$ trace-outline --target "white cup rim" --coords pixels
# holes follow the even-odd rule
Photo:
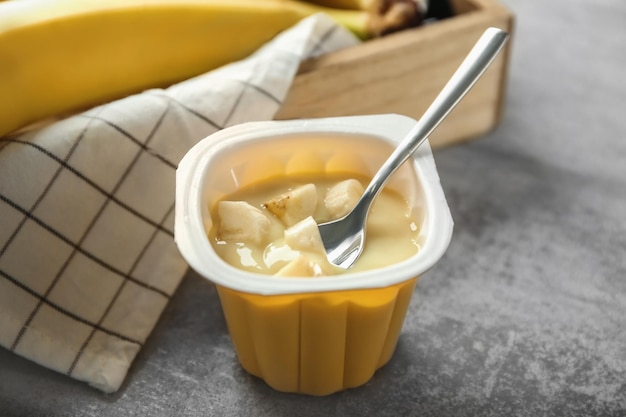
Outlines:
[[[404,261],[380,269],[319,278],[286,278],[248,272],[228,264],[215,253],[204,228],[201,209],[202,203],[202,189],[207,167],[222,149],[253,138],[277,136],[288,134],[317,132],[373,135],[390,142],[396,144],[409,132],[416,122],[409,117],[393,114],[380,115],[356,116],[280,121],[248,122],[221,130],[199,142],[189,150],[178,166],[176,177],[175,238],[180,252],[191,268],[205,278],[221,286],[242,292],[265,295],[274,295],[351,290],[386,287],[397,284],[421,275],[433,266],[447,250],[452,236],[453,222],[441,185],[430,146],[426,140],[407,163],[412,163],[423,190],[427,215],[425,220],[428,234],[422,247],[417,254]]]

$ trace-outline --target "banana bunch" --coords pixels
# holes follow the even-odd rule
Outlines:
[[[363,40],[381,35],[399,27],[395,21],[389,30],[389,19],[383,18],[388,10],[370,8],[377,0],[322,0],[309,2],[294,0],[15,0],[0,2],[0,137],[41,119],[79,110],[142,91],[149,88],[164,87],[248,56],[280,32],[292,26],[303,18],[323,11]],[[409,18],[404,27],[417,25]],[[339,9],[349,3],[359,7]],[[418,0],[396,0],[401,3],[413,2]]]

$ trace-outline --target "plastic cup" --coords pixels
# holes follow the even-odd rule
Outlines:
[[[401,262],[378,269],[319,278],[285,278],[247,272],[225,263],[214,251],[208,237],[212,222],[209,209],[226,195],[245,185],[277,176],[324,173],[354,173],[371,177],[416,122],[412,118],[396,115],[374,115],[330,118],[246,123],[222,130],[201,141],[188,152],[178,166],[176,182],[175,240],[184,258],[195,271],[216,285],[228,329],[239,361],[243,368],[277,390],[314,395],[325,395],[365,384],[393,355],[417,278],[435,264],[447,249],[452,235],[453,224],[428,142],[424,143],[393,176],[387,185],[405,197],[421,226],[418,241],[421,248],[415,255]]]

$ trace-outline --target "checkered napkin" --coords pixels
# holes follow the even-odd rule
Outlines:
[[[187,269],[173,242],[173,223],[175,168],[186,151],[199,140],[222,128],[247,121],[272,119],[286,94],[300,62],[304,59],[356,44],[355,38],[324,15],[315,15],[284,32],[247,59],[221,68],[163,90],[152,90],[101,106],[31,131],[0,138],[0,345],[39,364],[88,383],[105,392],[114,392],[120,387],[134,358],[145,341]]]

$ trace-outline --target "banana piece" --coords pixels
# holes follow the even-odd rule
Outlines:
[[[217,212],[219,225],[217,234],[219,239],[241,242],[249,242],[257,245],[261,243],[268,237],[271,224],[271,220],[259,209],[244,201],[222,201],[218,203]]]
[[[151,88],[164,87],[246,57],[280,32],[294,25],[303,18],[318,12],[324,12],[365,40],[372,35],[368,32],[370,12],[329,9],[293,0],[21,0],[0,2],[0,136],[40,120],[73,112]]]
[[[349,179],[340,182],[331,187],[326,194],[324,199],[324,203],[332,220],[333,219],[337,219],[342,217],[349,213],[354,207],[364,192],[364,188],[358,180],[354,179]]]
[[[312,261],[305,255],[300,255],[288,263],[273,275],[284,277],[314,277],[324,275],[319,265]]]
[[[310,216],[288,228],[284,232],[284,241],[291,249],[300,253],[298,257],[289,263],[279,271],[276,275],[285,276],[322,276],[335,275],[343,271],[328,262],[318,226],[314,219]]]
[[[318,203],[317,187],[313,184],[307,184],[294,189],[268,201],[264,205],[268,210],[282,221],[285,225],[289,227],[306,218],[313,215]]]
[[[313,218],[310,216],[288,228],[284,232],[285,243],[292,249],[298,251],[312,252],[325,255],[325,251],[319,230],[317,224]]]

